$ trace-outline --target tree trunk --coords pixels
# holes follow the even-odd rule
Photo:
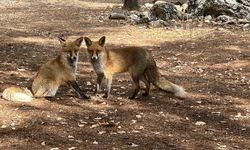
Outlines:
[[[123,8],[126,9],[131,10],[135,10],[139,8],[138,1],[139,0],[124,0]]]

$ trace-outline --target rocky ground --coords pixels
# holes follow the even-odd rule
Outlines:
[[[128,74],[117,75],[114,79],[112,87],[112,96],[108,99],[101,99],[102,93],[88,101],[78,98],[77,94],[65,84],[60,88],[55,98],[49,100],[38,99],[31,103],[15,103],[0,99],[0,149],[70,149],[164,149],[250,149],[250,65],[250,33],[241,29],[228,29],[206,25],[202,23],[180,22],[178,26],[169,29],[161,28],[149,28],[144,25],[130,25],[125,21],[109,20],[110,8],[120,4],[116,1],[60,0],[53,0],[41,1],[31,0],[13,1],[1,0],[0,5],[0,48],[0,73],[1,91],[11,85],[19,85],[25,87],[30,87],[33,77],[41,65],[49,59],[56,57],[60,47],[57,36],[63,34],[71,39],[81,36],[86,36],[97,39],[103,35],[107,37],[108,47],[115,47],[131,45],[144,47],[151,51],[163,76],[176,83],[185,87],[188,93],[187,99],[180,99],[152,87],[150,97],[144,98],[140,96],[134,100],[126,99],[132,90],[132,83]],[[93,95],[93,90],[96,77],[86,55],[85,45],[83,43],[77,75],[78,83],[86,90],[89,95]]]

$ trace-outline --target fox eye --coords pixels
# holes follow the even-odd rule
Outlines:
[[[92,50],[88,50],[88,54],[89,52],[90,54],[94,52]]]

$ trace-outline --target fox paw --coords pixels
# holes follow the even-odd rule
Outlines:
[[[83,99],[91,99],[91,97],[86,95],[82,96]]]
[[[107,97],[108,99],[108,94],[107,96],[106,94],[101,97],[106,99]]]
[[[150,95],[149,94],[148,92],[144,92],[143,94],[142,92],[142,96],[146,97]]]
[[[135,98],[134,94],[133,96],[129,96],[128,99],[135,99]]]

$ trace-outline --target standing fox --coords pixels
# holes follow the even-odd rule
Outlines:
[[[146,50],[142,48],[136,47],[127,47],[115,49],[107,49],[104,47],[105,43],[105,35],[97,41],[92,41],[87,37],[85,37],[85,41],[90,60],[97,75],[97,83],[95,91],[95,95],[97,93],[100,87],[103,77],[105,77],[106,81],[106,89],[105,93],[103,97],[106,98],[108,97],[110,92],[112,80],[112,76],[118,73],[129,72],[133,80],[135,87],[133,94],[128,99],[134,99],[138,93],[140,88],[139,82],[140,80],[144,82],[146,86],[145,93],[143,93],[143,96],[149,96],[150,84],[151,83],[160,89],[169,92],[173,93],[175,96],[183,98],[186,96],[186,92],[182,87],[175,84],[165,79],[159,72],[155,62],[151,54]]]
[[[90,97],[85,95],[83,91],[81,90],[76,81],[76,77],[75,74],[77,67],[78,56],[78,52],[80,48],[80,46],[83,40],[83,36],[79,38],[74,41],[67,41],[59,36],[59,40],[60,42],[62,47],[60,55],[59,54],[57,58],[50,61],[41,66],[41,67],[36,76],[32,84],[32,93],[27,89],[16,86],[5,89],[2,95],[3,98],[8,100],[15,101],[30,101],[34,99],[35,98],[50,97],[54,97],[60,85],[64,82],[65,82],[72,86],[81,97],[82,98],[88,99]]]

